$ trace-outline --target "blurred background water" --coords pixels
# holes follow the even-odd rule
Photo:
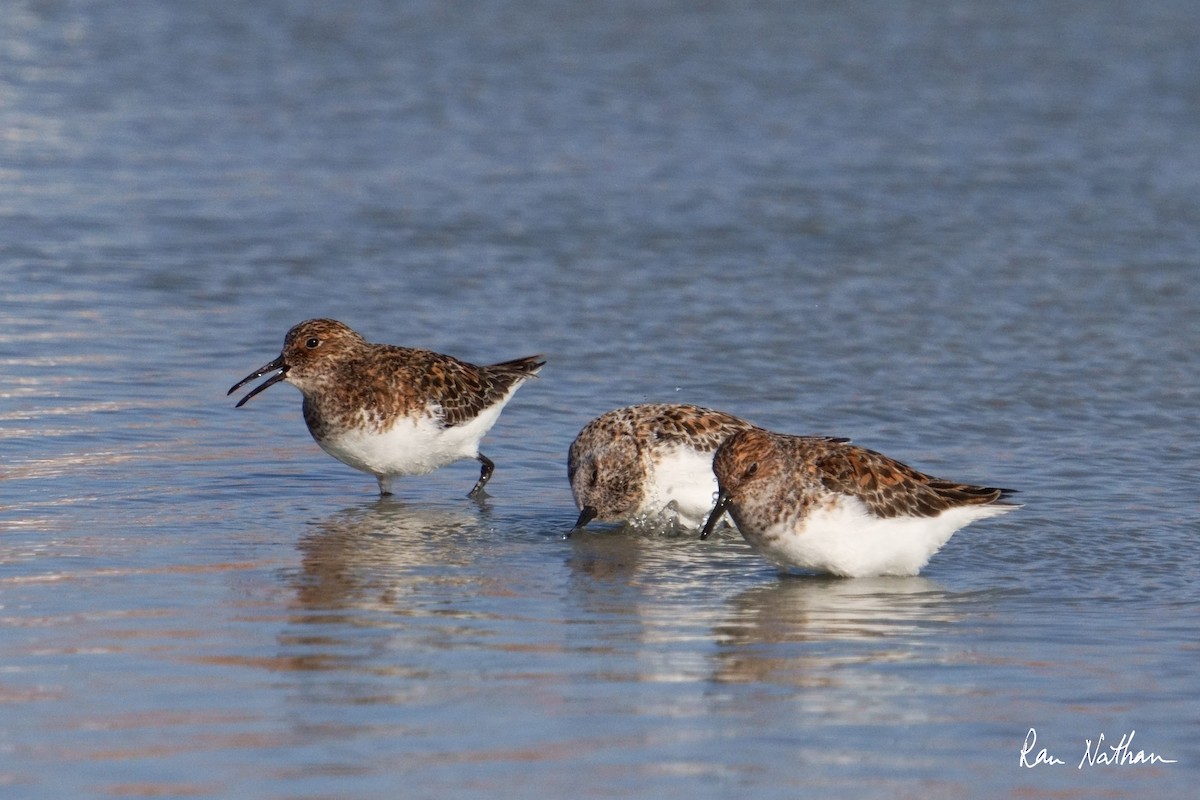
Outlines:
[[[1007,797],[1187,796],[1200,774],[1197,662],[1200,346],[1200,16],[1183,0],[1093,3],[519,2],[12,0],[0,15],[0,781],[5,796],[319,798],[512,796]],[[780,577],[735,535],[711,543],[610,529],[559,541],[576,516],[565,477],[566,445],[592,416],[644,400],[700,402],[787,432],[844,435],[940,476],[1019,488],[1025,509],[959,532],[918,578],[852,581]],[[295,391],[279,387],[236,412],[224,390],[276,354],[287,327],[313,315],[341,318],[372,340],[426,347],[485,363],[544,351],[548,368],[518,394],[484,444],[498,469],[483,507],[463,498],[477,474],[470,462],[399,484],[395,500],[379,501],[374,481],[325,457],[306,435]],[[1077,767],[1087,739],[1113,744],[1133,730],[1135,745],[1177,764]],[[1019,766],[1028,729],[1065,766]]]

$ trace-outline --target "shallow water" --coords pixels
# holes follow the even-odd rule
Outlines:
[[[1198,474],[1200,178],[1200,23],[1188,2],[868,5],[742,4],[342,3],[76,3],[16,3],[0,20],[0,445],[0,786],[13,797],[170,796],[266,798],[536,796],[1185,796],[1198,776],[1195,619],[1200,601]],[[646,400],[700,402],[787,432],[846,435],[939,476],[1019,488],[1023,510],[961,530],[917,579],[782,578],[733,534],[709,542],[610,528],[560,541],[576,516],[565,477],[566,445],[585,422],[610,408]],[[374,481],[325,457],[306,435],[293,389],[276,387],[236,412],[224,390],[276,354],[287,326],[318,314],[341,318],[373,340],[425,346],[484,363],[544,351],[549,366],[518,394],[484,444],[498,468],[485,504],[463,498],[478,473],[472,462],[399,483],[396,499],[378,500]],[[1077,767],[1088,739],[1113,744],[1134,730],[1134,746],[1176,764]],[[1029,729],[1062,766],[1019,765]]]

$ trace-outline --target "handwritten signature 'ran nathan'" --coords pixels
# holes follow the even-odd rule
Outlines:
[[[1127,734],[1123,734],[1116,745],[1109,745],[1105,748],[1105,736],[1101,732],[1093,744],[1093,739],[1085,739],[1084,754],[1077,765],[1077,769],[1082,769],[1086,766],[1105,765],[1125,766],[1134,765],[1174,764],[1176,760],[1164,758],[1153,752],[1148,753],[1143,750],[1133,751],[1133,742],[1136,732],[1132,730]],[[1037,736],[1035,728],[1030,728],[1020,752],[1020,767],[1033,768],[1040,765],[1053,766],[1063,765],[1067,763],[1048,752],[1047,748],[1037,749]]]

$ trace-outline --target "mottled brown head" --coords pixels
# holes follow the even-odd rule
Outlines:
[[[735,433],[727,438],[716,451],[714,455],[713,468],[719,487],[717,503],[702,531],[701,538],[707,538],[722,515],[732,506],[737,506],[758,484],[772,481],[778,472],[786,466],[785,461],[779,456],[778,436],[759,428],[749,428]]]
[[[784,466],[778,454],[778,436],[758,428],[751,428],[734,433],[718,448],[714,456],[713,468],[721,491],[729,495],[735,503],[754,483],[768,481]]]
[[[604,521],[623,521],[631,517],[641,505],[644,490],[639,450],[633,437],[627,433],[603,437],[588,437],[586,429],[572,444],[568,456],[568,476],[577,507],[581,512],[577,527],[581,527],[593,519]]]
[[[300,323],[291,328],[285,336],[282,352],[278,357],[241,380],[228,391],[230,395],[250,381],[269,373],[275,373],[266,381],[251,391],[236,404],[238,408],[267,388],[285,379],[302,390],[310,388],[320,375],[329,373],[326,365],[339,359],[354,355],[358,351],[368,346],[366,341],[357,333],[343,323],[330,319],[312,319]]]

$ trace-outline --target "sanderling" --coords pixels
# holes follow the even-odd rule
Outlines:
[[[468,496],[478,496],[492,475],[494,463],[479,451],[479,443],[517,389],[546,363],[538,355],[487,366],[478,366],[432,351],[369,343],[345,324],[331,319],[314,319],[297,324],[286,334],[281,355],[232,386],[229,395],[262,374],[276,373],[237,402],[237,408],[273,384],[286,380],[303,393],[303,415],[312,437],[325,452],[349,466],[376,476],[381,495],[390,495],[394,477],[424,474],[461,459],[474,458],[481,463],[480,477]]]
[[[568,457],[568,476],[579,513],[576,530],[592,520],[663,524],[675,521],[686,527],[698,528],[714,505],[717,483],[712,470],[712,454],[726,437],[735,432],[750,427],[750,423],[723,412],[686,404],[644,404],[617,409],[603,414],[586,425],[570,446]]]
[[[728,511],[742,535],[761,554],[785,570],[796,569],[850,577],[916,574],[958,529],[973,521],[1011,511],[1020,505],[1004,502],[1014,491],[964,484],[933,478],[892,459],[839,438],[791,436],[753,428],[730,436],[718,449],[712,465],[719,484],[718,498],[700,537],[706,539],[723,512]]]

